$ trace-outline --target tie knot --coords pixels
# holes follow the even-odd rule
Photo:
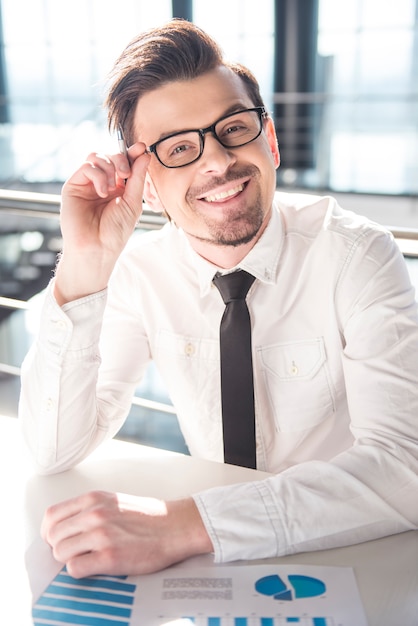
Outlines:
[[[243,270],[238,270],[238,271],[224,275],[216,274],[213,280],[213,282],[218,289],[225,304],[226,304],[234,300],[245,300],[248,291],[255,279],[255,277]]]

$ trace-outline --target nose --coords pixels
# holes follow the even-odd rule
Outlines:
[[[232,150],[223,146],[212,132],[207,132],[204,136],[203,152],[201,157],[199,160],[200,168],[206,173],[216,173],[218,174],[226,171],[232,164],[236,162],[236,156]]]

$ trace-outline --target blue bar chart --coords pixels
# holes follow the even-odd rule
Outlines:
[[[207,617],[203,618],[195,617],[184,618],[176,623],[176,626],[287,626],[291,625],[300,626],[335,626],[334,618],[320,617],[296,617],[289,616],[287,617]]]
[[[71,625],[90,626],[130,626],[130,621],[136,585],[126,581],[126,577],[116,577],[104,576],[87,578],[78,580],[71,577],[64,568],[54,579],[37,601],[32,611],[34,626],[67,626]]]

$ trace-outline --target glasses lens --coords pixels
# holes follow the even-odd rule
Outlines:
[[[237,112],[226,117],[217,122],[214,127],[209,127],[201,131],[193,131],[181,132],[155,143],[155,153],[162,164],[170,168],[182,167],[195,161],[201,156],[203,148],[203,135],[209,132],[214,132],[217,139],[224,147],[237,147],[242,146],[254,140],[260,135],[262,128],[261,108],[257,110],[248,110]]]
[[[217,123],[215,129],[216,136],[222,144],[227,147],[238,147],[250,142],[257,138],[261,132],[261,119],[258,111],[243,111],[230,115]]]
[[[200,144],[200,137],[198,131],[190,131],[170,137],[159,142],[156,148],[160,161],[168,167],[180,167],[188,164],[199,158],[201,149]]]

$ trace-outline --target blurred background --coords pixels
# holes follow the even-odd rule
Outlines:
[[[102,103],[106,77],[114,61],[133,36],[174,16],[192,20],[218,40],[228,59],[246,64],[259,79],[264,99],[275,121],[283,161],[276,178],[279,188],[335,195],[345,207],[366,215],[392,229],[406,257],[414,284],[418,283],[418,0],[198,0],[0,0],[0,414],[16,415],[21,360],[36,335],[38,302],[51,275],[61,243],[58,219],[60,190],[63,182],[90,151],[117,151],[116,139],[108,135]],[[133,403],[131,414],[119,436],[181,450],[186,450],[158,373],[151,367]],[[142,229],[159,228],[162,222],[146,214]]]

